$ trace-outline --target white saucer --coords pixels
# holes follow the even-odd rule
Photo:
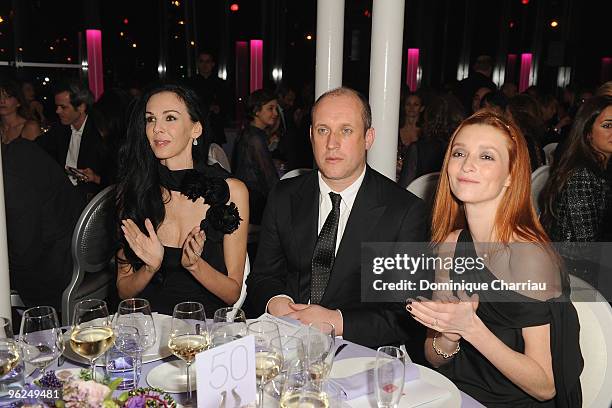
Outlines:
[[[152,387],[160,388],[170,393],[178,393],[187,392],[186,369],[186,363],[181,360],[174,360],[174,361],[163,363],[152,369],[148,374],[146,378],[148,384]],[[196,391],[196,372],[195,367],[190,367],[190,379],[193,391]]]
[[[172,316],[154,313],[152,314],[155,326],[156,334],[156,341],[154,345],[143,353],[142,360],[143,363],[148,363],[166,358],[172,354],[168,347],[168,339],[171,326]],[[88,360],[80,356],[73,351],[70,345],[70,335],[69,332],[64,334],[65,350],[63,354],[69,360],[83,364],[89,364]],[[96,366],[104,367],[104,357],[102,354],[96,361]]]
[[[457,387],[447,378],[441,374],[424,366],[417,365],[418,367],[420,376],[417,380],[406,382],[404,388],[404,394],[400,400],[398,408],[411,408],[417,406],[431,408],[459,408],[461,405],[461,394]],[[376,357],[360,357],[334,361],[329,377],[338,379],[346,377],[375,368]],[[358,398],[348,401],[350,406],[356,408],[374,408],[377,406],[374,394],[369,394]]]

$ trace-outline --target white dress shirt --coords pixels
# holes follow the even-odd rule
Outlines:
[[[320,172],[318,172],[318,178],[320,194],[319,195],[319,206],[318,227],[317,234],[319,234],[328,216],[332,209],[332,203],[329,193],[333,192],[341,195],[339,224],[336,239],[336,244],[335,253],[337,253],[345,228],[357,194],[365,177],[366,167],[364,166],[362,173],[352,184],[342,191],[338,192],[331,189],[323,179]],[[285,297],[293,300],[289,295],[278,295],[271,298],[266,305],[266,312],[268,307],[269,302],[276,297]]]
[[[66,158],[66,162],[65,166],[70,167],[77,168],[78,158],[80,147],[82,135],[87,119],[87,115],[80,128],[81,129],[77,129],[72,125],[70,126],[72,131],[68,150]],[[72,176],[68,176],[73,185],[77,186],[77,179]]]

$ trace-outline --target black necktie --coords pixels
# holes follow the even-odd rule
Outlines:
[[[334,261],[338,226],[340,215],[340,209],[341,195],[331,192],[329,194],[333,207],[326,220],[319,234],[315,247],[312,262],[311,287],[311,303],[316,304],[320,303],[326,288]]]

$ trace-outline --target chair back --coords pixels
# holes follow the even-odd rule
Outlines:
[[[215,143],[211,143],[209,147],[207,163],[210,165],[217,163],[224,169],[229,172],[231,172],[231,167],[227,155],[222,147]]]
[[[433,204],[434,197],[437,189],[438,181],[440,176],[440,172],[434,172],[419,177],[411,182],[406,188],[407,190],[423,200],[430,209]]]
[[[235,304],[234,303],[234,307],[239,308],[241,308],[245,300],[247,293],[247,288],[246,281],[248,276],[250,272],[250,263],[248,253],[246,255],[245,265],[243,275],[243,279],[241,291],[239,298]]]
[[[297,168],[299,169],[294,169],[289,171],[283,175],[280,179],[282,180],[291,178],[299,176],[308,172],[312,170],[313,169],[301,168]]]
[[[610,392],[612,388],[612,309],[603,296],[587,283],[580,278],[570,275],[570,281],[572,289],[571,300],[577,312],[580,325],[580,346],[584,361],[584,367],[580,377],[583,396],[583,407],[609,407],[612,399]],[[574,295],[575,287],[596,294],[595,301],[585,302],[579,300],[580,290]]]
[[[71,251],[73,263],[73,271],[71,280],[62,296],[62,323],[66,325],[70,324],[75,305],[78,301],[88,298],[105,299],[114,280],[114,256],[116,251],[114,218],[115,214],[115,191],[114,186],[108,186],[94,197],[85,208],[76,224],[72,238]]]
[[[544,165],[535,170],[532,174],[531,179],[531,186],[532,202],[537,214],[540,214],[539,202],[540,196],[549,178],[550,174],[550,165]]]
[[[543,147],[543,149],[545,156],[545,161],[546,165],[551,165],[554,160],[554,154],[556,149],[558,145],[558,143],[550,143]]]

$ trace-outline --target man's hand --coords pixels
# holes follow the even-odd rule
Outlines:
[[[271,299],[268,304],[267,311],[274,316],[283,316],[288,314],[293,311],[289,306],[289,304],[292,304],[292,300],[290,298],[282,296],[278,296]]]
[[[316,322],[327,322],[333,324],[335,328],[336,335],[340,337],[343,333],[343,321],[342,314],[337,310],[333,310],[325,308],[319,305],[313,304],[309,305],[305,304],[299,304],[289,303],[288,306],[293,311],[285,316],[287,316],[297,320],[304,324],[308,324]]]
[[[85,168],[83,169],[79,169],[85,176],[83,180],[83,181],[87,182],[91,182],[96,184],[100,184],[101,180],[100,176],[99,176],[90,168]]]

